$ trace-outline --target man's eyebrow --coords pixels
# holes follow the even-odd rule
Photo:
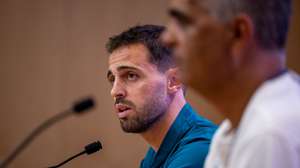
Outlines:
[[[141,71],[141,70],[135,67],[123,65],[124,66],[121,66],[117,67],[117,71],[120,71],[128,69],[131,70]],[[107,78],[108,78],[113,74],[111,70],[110,69],[107,73]]]
[[[140,71],[138,68],[130,66],[122,65],[124,66],[121,66],[117,67],[117,71],[119,71],[127,69],[136,70]]]
[[[174,18],[180,22],[186,23],[190,23],[192,21],[191,18],[182,12],[176,9],[172,8],[168,10],[169,17],[170,16]]]

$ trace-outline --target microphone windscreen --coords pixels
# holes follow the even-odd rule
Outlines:
[[[85,111],[94,107],[95,105],[94,100],[91,98],[87,98],[83,100],[75,103],[73,106],[73,111],[76,113],[81,113]]]
[[[102,150],[102,145],[99,141],[95,141],[97,142],[94,142],[86,146],[85,147],[85,151],[87,154],[91,154],[100,150],[101,148]]]

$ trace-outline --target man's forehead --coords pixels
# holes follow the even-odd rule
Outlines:
[[[198,3],[200,0],[170,0],[171,3],[169,4],[172,6],[180,8],[183,7],[187,7],[192,6]]]
[[[185,15],[189,17],[192,17],[193,15],[197,15],[198,12],[203,10],[203,8],[202,6],[204,1],[207,1],[205,0],[171,0],[168,11],[170,16],[173,17],[174,17],[174,13],[181,15]],[[176,19],[176,16],[175,17]]]
[[[147,48],[142,45],[137,44],[135,45],[131,45],[122,47],[114,51],[109,57],[109,68],[110,70],[117,69],[122,66],[138,68],[140,69],[140,68],[144,69],[151,68],[154,66],[149,60],[150,60],[148,55],[149,53],[147,49]]]

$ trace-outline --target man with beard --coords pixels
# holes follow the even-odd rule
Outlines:
[[[205,167],[212,168],[300,168],[300,78],[294,72],[287,70],[285,63],[286,54],[285,47],[291,11],[291,0],[285,0],[171,0],[171,4],[169,9],[170,21],[168,25],[168,29],[163,36],[163,41],[175,50],[175,54],[179,61],[184,82],[206,98],[227,118],[222,124],[214,136]]]
[[[184,97],[184,88],[178,79],[178,73],[170,49],[161,44],[159,37],[165,28],[160,26],[150,25],[137,26],[110,38],[107,44],[107,49],[110,54],[109,59],[109,69],[107,75],[107,79],[112,84],[111,94],[115,101],[115,109],[122,128],[126,132],[140,134],[151,147],[149,149],[140,166],[142,168],[156,168],[160,167],[173,168],[197,168],[202,167],[207,154],[211,138],[216,128],[211,122],[196,114],[190,105],[186,101]]]

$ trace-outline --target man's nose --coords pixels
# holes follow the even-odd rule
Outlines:
[[[126,92],[123,86],[120,82],[115,81],[111,90],[111,96],[115,99],[123,97],[125,97],[126,93]]]

